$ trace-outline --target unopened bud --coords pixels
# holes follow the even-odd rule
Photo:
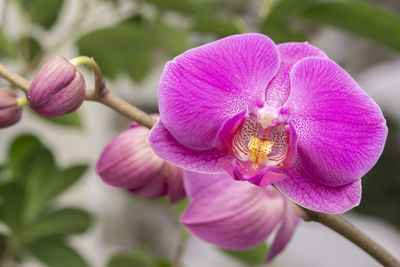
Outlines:
[[[83,77],[71,63],[63,57],[57,56],[49,61],[43,66],[35,77],[29,89],[28,95],[29,103],[32,109],[40,115],[48,117],[55,117],[70,113],[79,108],[85,99],[85,83]]]
[[[22,109],[18,102],[18,97],[14,90],[10,88],[0,88],[0,128],[2,128],[10,126],[16,123],[20,120],[22,112]]]
[[[150,199],[161,197],[166,195],[169,196],[171,203],[178,201],[184,197],[185,193],[183,185],[182,170],[178,167],[170,164],[157,156],[152,150],[147,142],[150,130],[135,123],[130,128],[113,139],[103,151],[97,163],[96,171],[107,184],[117,187],[127,189],[132,193]]]

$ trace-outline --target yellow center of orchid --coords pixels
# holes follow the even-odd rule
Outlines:
[[[252,162],[254,162],[254,165],[257,166],[257,164],[261,163],[264,158],[272,151],[272,147],[275,143],[272,141],[262,141],[258,138],[251,136],[248,144],[248,148],[250,152],[250,157]]]

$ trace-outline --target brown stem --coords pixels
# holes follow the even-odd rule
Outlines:
[[[106,90],[99,96],[93,91],[87,91],[86,95],[86,99],[92,101],[96,101],[101,103],[107,106],[123,115],[128,118],[150,129],[153,127],[156,121],[155,119],[146,113],[125,101],[117,96]]]
[[[389,267],[400,267],[400,262],[390,254],[387,250],[382,247],[352,224],[339,215],[330,214],[326,214],[303,209],[307,216],[305,220],[318,222],[324,225],[338,233],[349,240],[362,249],[371,256],[384,266]]]
[[[172,267],[182,267],[182,260],[184,253],[187,241],[188,241],[189,235],[185,227],[181,226],[180,238],[178,246],[176,250],[175,256],[173,260]]]
[[[30,81],[21,76],[5,67],[4,65],[0,63],[0,77],[2,77],[9,81],[9,82],[13,84],[24,91],[26,95],[28,92],[28,90],[30,85]]]

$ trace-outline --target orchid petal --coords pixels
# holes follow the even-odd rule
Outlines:
[[[185,190],[189,200],[193,200],[197,195],[209,186],[210,186],[224,179],[231,179],[229,176],[225,175],[205,175],[201,173],[193,172],[184,170],[183,174],[183,178]]]
[[[277,71],[279,64],[279,57],[274,42],[263,34],[250,33],[250,34],[235,35],[189,50],[175,58],[167,64],[160,81],[159,92],[159,108],[163,123],[170,133],[185,146],[196,149],[210,149],[215,146],[215,139],[218,131],[225,120],[244,110],[249,106],[263,106],[265,89]]]
[[[218,163],[218,159],[225,156],[224,154],[218,151],[215,148],[207,150],[197,150],[191,149],[179,143],[164,126],[160,120],[151,130],[149,140],[151,146],[157,155],[162,158],[182,168],[193,171],[209,173],[220,173],[224,172]]]
[[[145,183],[137,187],[127,189],[132,193],[148,199],[153,199],[166,195],[168,186],[166,179],[166,176],[165,176],[160,173],[156,173],[153,177],[149,177]],[[163,167],[169,163],[165,162]]]
[[[284,199],[272,187],[268,188],[263,188],[252,185],[249,183],[238,182],[231,179],[226,179],[227,175],[214,175],[219,177],[220,181],[206,188],[196,195],[181,218],[181,222],[186,225],[189,231],[199,238],[220,247],[227,249],[248,249],[257,245],[264,241],[281,219],[284,209]],[[193,179],[199,179],[198,174]],[[188,175],[187,180],[192,178]]]
[[[288,202],[286,202],[285,212],[283,220],[280,225],[278,230],[270,247],[266,261],[266,263],[271,262],[275,257],[277,255],[284,249],[292,237],[297,225],[299,221],[299,217],[295,213]]]
[[[234,147],[234,138],[238,131],[240,133],[243,126],[245,122],[249,117],[246,110],[242,112],[227,120],[222,126],[217,135],[216,142],[216,148],[222,152],[230,155],[235,156]]]
[[[219,161],[221,165],[228,173],[231,177],[238,181],[247,181],[255,185],[264,187],[265,186],[275,183],[284,179],[287,177],[287,171],[284,169],[272,166],[261,167],[257,170],[251,170],[251,167],[247,168],[245,167],[236,159],[231,160],[227,159],[220,159]]]
[[[329,213],[342,213],[358,205],[361,197],[361,179],[347,185],[334,187],[324,185],[315,181],[303,169],[299,160],[294,167],[288,171],[288,178],[285,179],[275,184],[281,193],[299,205],[308,209],[320,212]]]
[[[171,164],[167,163],[167,169],[166,171],[168,175],[167,175],[166,179],[168,186],[167,192],[170,200],[170,203],[173,204],[184,198],[186,194],[185,191],[183,181],[183,170],[180,168]]]
[[[292,90],[286,106],[291,116],[291,120],[298,136],[297,144],[298,154],[304,168],[311,178],[318,182],[331,186],[339,186],[348,184],[358,180],[376,163],[383,149],[387,133],[385,120],[379,107],[358,85],[347,73],[331,60],[319,58],[308,58],[301,61],[294,66],[291,73]]]
[[[277,48],[280,56],[281,62],[278,72],[268,86],[266,92],[266,104],[275,107],[279,107],[283,106],[286,102],[289,96],[290,92],[290,72],[294,64],[303,58],[316,56],[317,57],[327,57],[323,51],[316,47],[311,45],[306,42],[302,43],[291,42],[289,43],[284,43],[277,45]]]

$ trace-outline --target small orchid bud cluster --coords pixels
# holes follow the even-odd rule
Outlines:
[[[0,128],[8,127],[16,123],[20,120],[22,113],[22,107],[24,104],[25,98],[19,98],[13,89],[9,88],[0,88]]]
[[[80,72],[77,71],[76,67],[63,57],[57,56],[49,61],[43,66],[35,77],[28,91],[28,97],[30,106],[37,114],[47,117],[55,117],[70,113],[78,109],[85,99],[85,82],[83,77]]]

